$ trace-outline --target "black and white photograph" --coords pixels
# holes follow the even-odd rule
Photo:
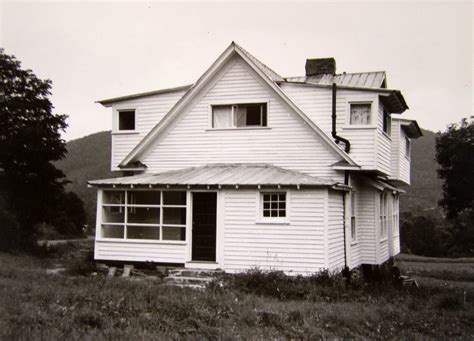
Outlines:
[[[0,1],[0,340],[321,340],[332,339],[421,340],[474,340],[474,34],[472,1],[144,1]]]

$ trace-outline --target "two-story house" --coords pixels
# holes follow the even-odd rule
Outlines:
[[[112,171],[123,172],[124,177],[90,181],[89,185],[98,187],[95,259],[106,262],[150,262],[194,268],[220,268],[232,273],[253,268],[280,270],[295,274],[313,273],[323,269],[333,270],[365,264],[381,264],[400,251],[399,232],[399,195],[404,192],[397,186],[410,183],[410,140],[422,136],[416,121],[396,118],[408,108],[400,91],[387,88],[385,72],[350,73],[336,74],[334,58],[306,60],[306,76],[283,78],[238,45],[233,42],[193,85],[103,100],[98,102],[112,109]]]

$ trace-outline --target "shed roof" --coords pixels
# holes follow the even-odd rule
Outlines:
[[[142,185],[146,186],[151,185],[173,185],[178,186],[197,185],[220,186],[249,186],[266,185],[270,186],[275,185],[287,186],[291,185],[312,186],[333,186],[339,183],[337,181],[318,178],[267,164],[209,164],[209,165],[151,174],[143,174],[132,176],[89,181],[88,183],[93,186],[122,185]]]
[[[386,76],[384,71],[378,71],[376,72],[348,73],[338,74],[334,75],[330,74],[325,74],[314,76],[286,77],[285,81],[289,82],[324,85],[331,85],[334,83],[341,86],[361,87],[368,88],[381,88],[386,87],[384,83]]]

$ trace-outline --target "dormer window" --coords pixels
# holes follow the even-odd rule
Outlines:
[[[411,142],[409,138],[407,137],[405,137],[405,155],[408,159],[410,158],[411,150]]]
[[[135,110],[119,110],[118,113],[118,130],[121,131],[134,131],[135,129]]]
[[[371,123],[371,113],[372,109],[371,107],[371,103],[351,103],[350,106],[350,125],[370,125]]]
[[[212,106],[212,128],[233,128],[256,127],[267,127],[267,103],[253,103],[251,104],[218,105]]]
[[[391,132],[391,118],[389,113],[384,107],[383,109],[383,130],[386,134],[390,136]]]

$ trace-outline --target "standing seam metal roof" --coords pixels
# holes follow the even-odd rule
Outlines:
[[[284,80],[290,82],[303,83],[325,85],[330,85],[335,82],[338,85],[358,87],[375,88],[381,88],[386,77],[385,72],[383,71],[379,71],[377,72],[349,73],[338,74],[334,75],[330,74],[326,74],[315,76],[287,77]]]
[[[144,174],[133,176],[89,181],[88,184],[97,186],[104,185],[225,185],[297,185],[320,186],[332,186],[337,184],[337,181],[318,178],[267,164],[212,164],[203,166],[152,174]]]

